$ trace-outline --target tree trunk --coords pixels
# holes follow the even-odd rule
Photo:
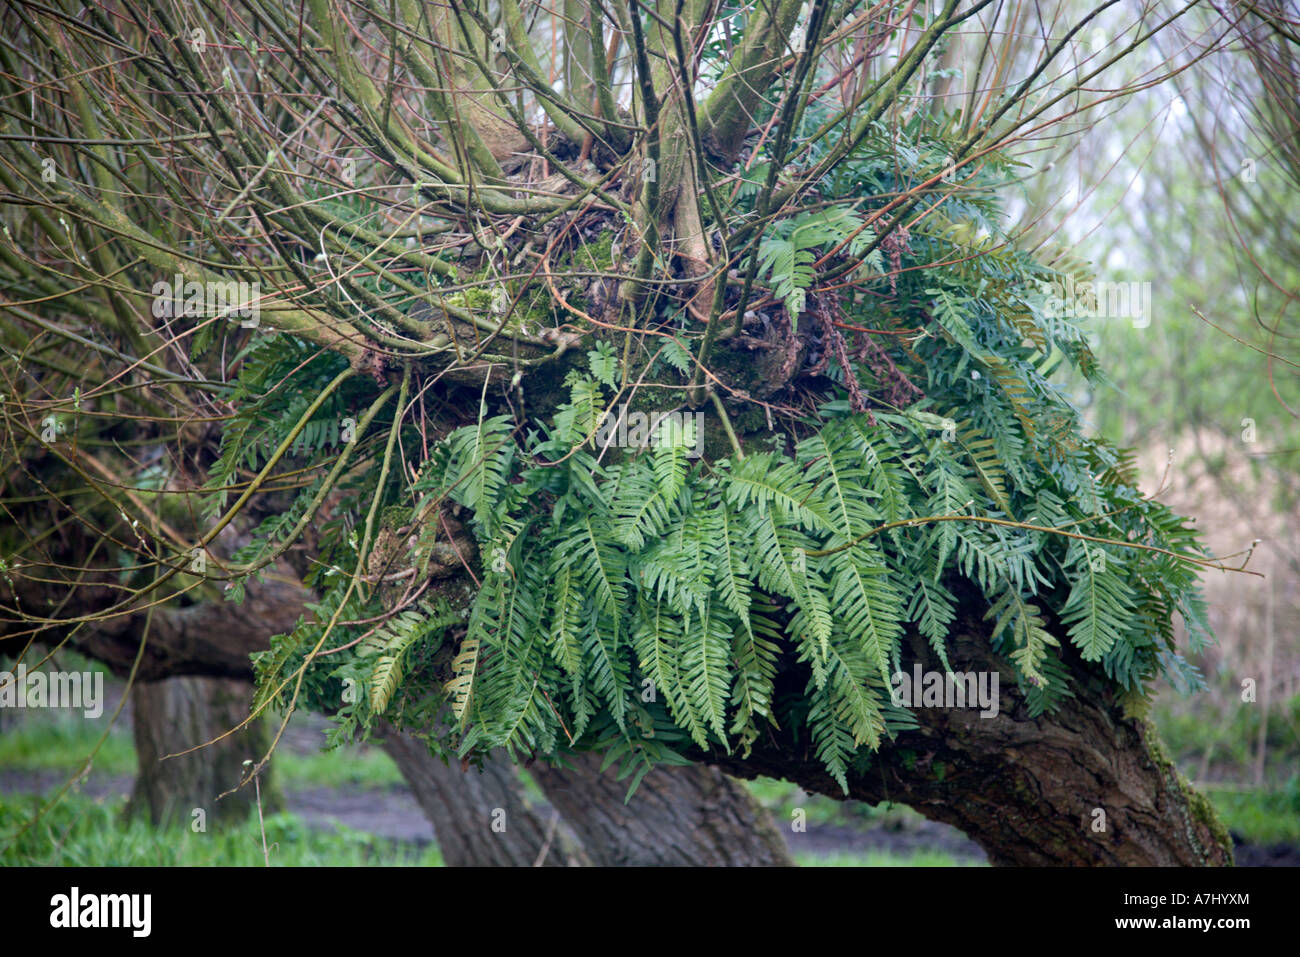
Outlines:
[[[495,754],[484,762],[482,770],[449,766],[430,754],[422,741],[408,735],[389,733],[381,744],[398,766],[424,812],[433,825],[444,861],[449,866],[562,866],[588,863],[586,856],[561,823],[558,811],[538,815],[527,803],[515,769],[505,758]]]
[[[435,829],[445,862],[451,866],[535,866],[551,834],[544,865],[589,864],[600,866],[780,866],[793,864],[783,839],[766,812],[743,787],[714,768],[701,766],[660,768],[646,776],[629,805],[625,803],[626,783],[616,781],[613,773],[599,774],[600,757],[588,754],[571,757],[568,769],[536,764],[529,771],[555,810],[541,815],[527,806],[515,769],[504,757],[493,754],[480,773],[475,767],[464,772],[433,757],[417,738],[391,733],[382,746],[392,756]],[[496,809],[504,810],[505,831],[490,827]]]
[[[241,783],[244,760],[258,760],[269,744],[263,725],[257,721],[206,747],[181,756],[164,759],[166,755],[182,752],[211,740],[237,726],[249,716],[253,688],[247,682],[220,678],[179,677],[157,682],[136,682],[131,691],[135,743],[138,759],[138,775],[129,808],[131,813],[147,814],[155,825],[184,824],[200,830],[214,823],[244,821],[257,800],[252,784],[219,797]],[[264,810],[272,800],[264,773],[260,784]]]
[[[561,769],[538,763],[528,771],[581,839],[594,864],[605,866],[786,866],[794,864],[784,840],[767,811],[754,800],[743,785],[710,766],[660,767],[646,775],[629,803],[624,802],[628,782],[616,780],[612,769],[600,774],[601,756],[585,753],[565,759],[570,768]]]
[[[1152,866],[1232,865],[1232,841],[1205,797],[1194,790],[1163,754],[1155,728],[1145,720],[1128,718],[1100,679],[1088,679],[1075,668],[1076,692],[1056,713],[1030,718],[1009,667],[991,653],[984,623],[970,616],[950,637],[949,654],[955,671],[997,670],[1001,703],[996,717],[982,719],[978,708],[917,708],[920,729],[900,733],[892,745],[884,746],[869,767],[849,776],[849,797],[871,803],[897,801],[965,832],[999,865]],[[761,774],[791,780],[808,792],[847,797],[814,757],[807,743],[780,736],[761,739],[747,759],[715,752],[707,760],[734,775],[753,777]],[[912,641],[913,658],[927,670],[942,670],[926,643],[918,637]]]

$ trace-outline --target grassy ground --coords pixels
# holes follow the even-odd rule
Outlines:
[[[264,820],[266,848],[255,811],[244,824],[201,833],[182,827],[159,829],[140,819],[125,819],[122,800],[104,801],[75,796],[67,797],[33,824],[41,804],[37,798],[0,795],[0,841],[6,845],[0,852],[0,865],[126,866],[138,865],[185,866],[356,866],[360,865],[439,866],[443,862],[435,845],[422,849],[343,828],[333,833],[309,829],[292,814],[272,814]]]
[[[1197,696],[1185,699],[1171,694],[1160,700],[1152,714],[1169,751],[1185,774],[1208,795],[1229,829],[1250,843],[1269,845],[1281,843],[1300,845],[1300,695],[1276,703],[1268,710],[1267,725],[1262,727],[1264,708],[1241,702],[1240,687],[1230,681]],[[1265,761],[1259,761],[1261,729]]]
[[[35,795],[0,793],[0,865],[194,865],[283,866],[386,864],[393,865],[441,865],[436,846],[420,847],[342,827],[334,831],[310,828],[292,813],[270,814],[265,820],[268,855],[263,854],[261,833],[255,813],[245,824],[197,834],[182,826],[160,830],[139,819],[127,819],[121,797],[86,797],[73,791],[31,825],[44,803]],[[47,772],[58,777],[46,797],[81,767],[98,742],[106,722],[90,723],[75,716],[54,712],[31,716],[0,734],[0,772]],[[386,754],[376,748],[345,748],[330,752],[299,752],[283,747],[273,759],[275,782],[280,791],[348,787],[378,789],[401,784],[401,774]],[[879,809],[808,795],[780,781],[753,781],[754,794],[783,822],[790,822],[793,807],[803,808],[810,827],[893,827],[920,818],[908,809],[897,805]],[[938,850],[892,853],[875,850],[825,853],[796,852],[796,859],[802,866],[957,866],[970,861]],[[135,772],[136,760],[129,730],[114,728],[100,745],[91,770],[101,779],[129,779]]]
[[[936,867],[987,866],[940,852],[919,852],[905,855],[882,852],[861,853],[838,853],[826,855],[799,853],[794,855],[796,862],[801,866],[830,867]]]
[[[34,795],[6,794],[0,785],[0,864],[219,864],[260,866],[266,863],[256,815],[243,825],[201,834],[182,828],[158,831],[140,820],[126,820],[122,798],[70,794],[28,828],[42,805]],[[1267,787],[1251,787],[1258,712],[1238,709],[1235,724],[1193,719],[1183,710],[1157,708],[1155,715],[1170,751],[1188,776],[1199,780],[1231,830],[1249,843],[1300,845],[1300,751],[1294,731],[1300,715],[1300,698],[1277,704],[1268,727]],[[762,779],[748,785],[784,829],[799,817],[818,838],[816,854],[796,847],[796,859],[805,866],[957,866],[973,863],[968,849],[938,841],[933,847],[911,846],[926,840],[925,821],[903,805],[872,806],[806,794],[792,784]],[[96,723],[58,711],[9,716],[0,735],[0,779],[18,772],[47,772],[61,783],[82,767],[98,743],[92,769],[95,776],[129,781],[135,772],[135,756],[129,726],[112,729],[100,744],[109,713]],[[270,865],[440,864],[436,847],[396,841],[340,826],[335,831],[309,826],[291,813],[268,815],[265,825]],[[278,749],[272,763],[275,785],[282,791],[390,788],[401,785],[401,775],[387,755],[377,748],[351,747],[323,753],[302,745]],[[893,853],[862,848],[856,836],[884,831],[912,836]],[[848,851],[834,846],[841,837]]]
[[[28,720],[16,729],[0,734],[0,769],[25,770],[64,770],[78,768],[93,751],[93,768],[107,775],[135,775],[136,755],[129,730],[115,727],[95,753],[95,748],[103,729],[74,715],[54,712],[35,720]],[[286,748],[277,750],[273,762],[277,783],[285,787],[337,787],[343,785],[382,787],[402,783],[402,777],[395,764],[382,751],[372,748],[346,748],[331,752],[297,752]]]
[[[1281,791],[1228,789],[1220,786],[1208,785],[1204,789],[1229,829],[1251,843],[1270,845],[1283,843],[1295,845],[1300,844],[1300,776],[1292,777],[1287,787]]]
[[[807,794],[795,785],[774,779],[764,778],[749,782],[751,793],[771,811],[779,823],[790,822],[798,809],[804,811],[807,822],[814,824],[866,827],[879,826],[890,828],[898,828],[923,820],[920,814],[901,804],[883,804],[874,806],[855,801],[843,802],[825,796]]]

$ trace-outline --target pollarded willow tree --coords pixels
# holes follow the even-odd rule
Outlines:
[[[256,657],[259,711],[314,707],[334,714],[341,736],[396,725],[467,764],[496,747],[522,760],[598,750],[636,782],[652,766],[706,762],[738,775],[775,774],[822,794],[904,802],[967,831],[999,862],[1221,864],[1232,851],[1211,810],[1162,755],[1142,712],[1156,682],[1198,683],[1174,639],[1177,618],[1195,643],[1208,639],[1197,595],[1197,568],[1211,565],[1184,520],[1140,493],[1127,455],[1089,437],[1051,376],[1066,363],[1098,376],[1080,325],[1063,317],[1051,294],[1088,270],[1020,249],[1001,206],[1060,122],[1163,76],[1125,76],[1126,57],[1192,15],[1197,4],[1151,4],[1116,28],[1116,0],[1082,8],[985,0],[844,2],[308,0],[304,3],[123,1],[82,6],[15,3],[5,13],[0,62],[4,221],[5,613],[8,643],[64,641],[137,666],[214,651],[210,634],[150,630],[154,609],[241,596],[293,569],[315,593],[309,612]],[[968,676],[998,696],[981,704],[898,692],[915,671]],[[1166,73],[1194,66],[1226,33],[1211,11],[1202,44],[1186,44]]]

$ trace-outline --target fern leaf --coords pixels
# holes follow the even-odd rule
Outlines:
[[[1071,543],[1064,565],[1077,577],[1066,602],[1060,611],[1061,620],[1067,625],[1071,640],[1080,650],[1085,661],[1099,661],[1117,643],[1124,641],[1124,634],[1133,615],[1132,601],[1128,584],[1119,572],[1123,566],[1121,559],[1096,544],[1075,539]]]
[[[580,593],[574,584],[571,568],[562,564],[554,572],[554,584],[552,596],[550,643],[553,658],[571,677],[580,674],[581,665],[580,660],[581,654],[580,637],[583,601]]]
[[[831,571],[832,601],[836,609],[838,626],[860,649],[867,662],[878,671],[883,682],[888,684],[891,660],[901,633],[899,621],[902,614],[900,598],[893,588],[884,564],[866,542],[829,556],[828,561]]]
[[[460,650],[452,663],[454,677],[446,683],[444,690],[451,698],[451,708],[457,723],[463,732],[468,720],[471,697],[473,692],[475,675],[478,664],[480,642],[477,636],[470,635],[462,641]]]
[[[686,625],[680,653],[687,700],[697,719],[693,724],[696,729],[706,725],[727,748],[724,725],[725,709],[731,688],[729,659],[731,648],[732,630],[709,603],[705,605],[704,612]],[[696,737],[696,742],[702,749],[708,746],[707,741]]]
[[[370,707],[375,714],[384,714],[402,676],[404,656],[407,650],[422,634],[418,621],[403,615],[390,624],[391,635],[384,645],[383,650],[376,662],[370,676]]]
[[[688,462],[688,449],[695,446],[694,419],[688,419],[685,427],[674,417],[666,417],[660,423],[653,458],[653,468],[659,490],[665,500],[672,501],[678,496],[685,484]]]

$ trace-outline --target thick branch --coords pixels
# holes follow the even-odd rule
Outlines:
[[[1076,697],[1065,702],[1057,713],[1031,719],[1009,666],[990,652],[986,624],[969,615],[948,638],[949,656],[955,671],[997,671],[1001,704],[995,717],[981,717],[980,708],[916,708],[919,729],[904,732],[880,751],[867,769],[849,775],[849,797],[871,803],[890,801],[906,804],[932,819],[956,826],[982,846],[996,865],[1197,866],[1232,864],[1231,841],[1205,798],[1191,787],[1162,753],[1157,734],[1149,722],[1127,717],[1098,677],[1081,679],[1075,667]],[[745,777],[765,775],[791,780],[807,791],[842,798],[844,794],[803,740],[795,742],[788,729],[758,741],[749,757],[715,752],[706,759],[729,774]],[[903,663],[906,671],[918,660],[926,671],[943,671],[925,642],[917,637]]]

